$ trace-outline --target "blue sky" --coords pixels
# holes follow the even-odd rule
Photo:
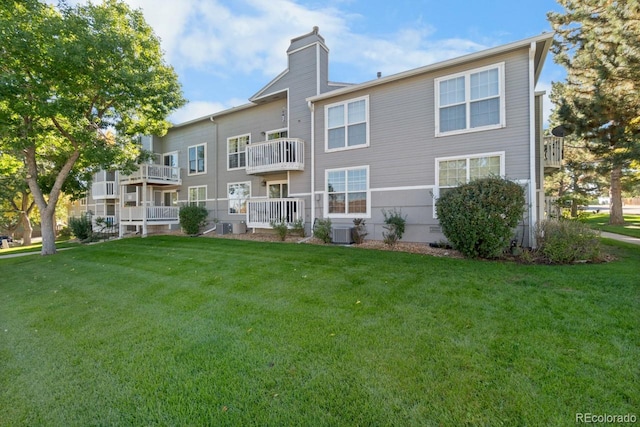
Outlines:
[[[377,70],[387,75],[536,35],[551,29],[545,14],[550,10],[561,11],[561,7],[553,0],[492,0],[483,2],[475,0],[397,0],[391,1],[361,0],[125,0],[133,7],[142,9],[148,22],[161,39],[167,62],[175,67],[189,103],[170,117],[172,122],[179,123],[242,104],[288,66],[286,52],[291,38],[310,32],[317,25],[330,50],[330,80],[355,83],[375,79]],[[550,91],[551,82],[565,79],[563,69],[554,64],[550,53],[537,89]],[[547,101],[545,107],[547,115],[551,107]]]

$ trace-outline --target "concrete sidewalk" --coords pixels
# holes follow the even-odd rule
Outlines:
[[[610,239],[624,242],[633,244],[640,245],[640,238],[637,238],[618,234],[606,232],[602,232],[600,233],[601,237]]]

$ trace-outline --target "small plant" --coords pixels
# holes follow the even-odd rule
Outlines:
[[[179,216],[180,224],[185,234],[190,235],[197,235],[199,232],[201,227],[205,225],[208,214],[207,210],[203,206],[191,205],[180,207]]]
[[[305,231],[304,222],[302,218],[300,218],[292,223],[291,228],[293,233],[298,234],[302,237],[305,237]]]
[[[89,215],[83,215],[79,217],[73,217],[69,219],[69,227],[72,233],[78,240],[82,241],[86,241],[91,239],[93,232],[92,226],[91,219]]]
[[[406,221],[406,215],[403,217],[401,210],[399,211],[394,208],[392,211],[387,211],[383,209],[382,211],[384,218],[385,226],[383,226],[387,231],[383,233],[383,242],[389,246],[394,246],[402,237],[405,231]]]
[[[601,255],[601,250],[598,238],[599,232],[590,228],[586,225],[579,221],[573,220],[548,220],[542,222],[537,230],[537,235],[539,247],[538,251],[549,263],[560,264],[570,263],[578,261],[597,261]]]
[[[332,238],[331,236],[332,224],[330,219],[317,219],[313,228],[313,235],[325,243],[331,243]]]
[[[274,220],[270,221],[270,226],[274,229],[280,240],[281,241],[285,241],[287,235],[289,231],[289,227],[287,223],[284,218],[282,218],[278,221]]]
[[[366,228],[365,219],[361,218],[357,218],[353,220],[354,227],[352,231],[352,237],[355,243],[356,244],[360,244],[364,242],[365,238],[368,234]]]

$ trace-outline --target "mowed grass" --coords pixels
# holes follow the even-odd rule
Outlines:
[[[593,228],[603,231],[620,234],[633,237],[640,238],[640,215],[632,215],[630,214],[624,215],[625,225],[609,225],[609,216],[608,212],[603,214],[590,214],[583,220]]]
[[[615,244],[616,262],[598,265],[542,266],[442,258],[353,248],[166,236],[126,239],[64,251],[52,257],[33,256],[0,260],[0,425],[314,425],[323,426],[382,425],[531,425],[575,425],[576,413],[640,414],[640,247]]]

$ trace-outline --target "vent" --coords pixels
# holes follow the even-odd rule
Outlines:
[[[441,227],[439,226],[431,226],[429,227],[430,233],[441,233],[442,231]]]
[[[216,231],[218,235],[220,235],[231,234],[233,229],[231,223],[218,223],[216,227]]]
[[[353,228],[351,227],[345,227],[341,228],[332,228],[332,242],[336,244],[352,244],[353,242],[352,232]]]

